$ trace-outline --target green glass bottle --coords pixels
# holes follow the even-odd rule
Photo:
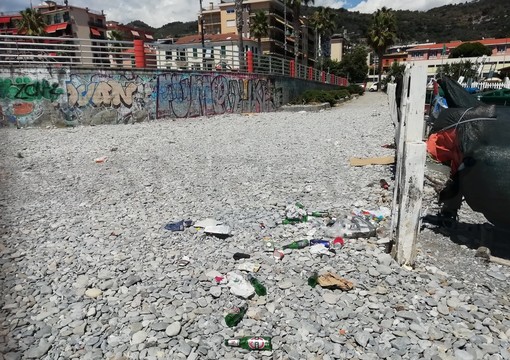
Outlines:
[[[325,211],[314,211],[312,212],[308,212],[307,214],[308,216],[317,217],[326,217],[330,215]]]
[[[285,218],[282,222],[283,225],[292,224],[300,223],[303,222],[307,222],[308,220],[308,216],[304,216],[301,218]]]
[[[265,296],[267,293],[265,286],[257,279],[251,274],[248,274],[248,279],[254,288],[255,289],[255,293],[260,296]]]
[[[298,240],[300,241],[295,241],[282,247],[284,249],[301,249],[306,247],[309,246],[309,240]]]
[[[318,283],[318,273],[314,271],[308,279],[308,285],[312,287],[313,289]]]
[[[225,323],[230,327],[236,326],[243,318],[247,310],[247,306],[245,305],[239,309],[239,312],[230,313],[225,316]]]
[[[240,337],[242,338],[229,339],[225,340],[225,345],[235,347],[240,347],[247,350],[272,350],[271,337]]]

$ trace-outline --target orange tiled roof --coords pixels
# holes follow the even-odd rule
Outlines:
[[[406,51],[411,52],[411,51],[428,50],[442,50],[444,44],[446,47],[448,49],[454,48],[464,43],[475,42],[479,42],[487,46],[487,45],[510,44],[510,38],[501,38],[497,39],[493,38],[488,38],[490,39],[486,39],[467,41],[454,41],[446,43],[426,44],[421,45],[411,48]]]

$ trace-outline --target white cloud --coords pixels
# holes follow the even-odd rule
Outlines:
[[[184,22],[198,20],[200,0],[84,0],[69,0],[70,5],[89,8],[95,10],[104,10],[108,20],[113,20],[125,23],[135,20],[140,20],[153,27],[157,28],[171,22],[180,21]],[[365,13],[371,13],[384,6],[394,9],[421,10],[427,10],[431,8],[449,4],[461,3],[467,0],[352,0],[315,0],[314,6],[326,6],[337,9],[342,7]],[[30,0],[0,0],[0,12],[12,12],[22,10],[30,6]],[[208,8],[211,2],[217,7],[219,0],[203,0],[203,7]],[[31,0],[34,6],[39,5],[39,0]],[[56,0],[60,5],[64,0]]]
[[[445,5],[453,4],[464,3],[466,0],[416,0],[411,1],[407,0],[363,0],[357,5],[348,10],[354,11],[358,11],[364,13],[372,13],[381,8],[385,6],[394,10],[412,10],[425,11],[437,7]],[[472,0],[468,0],[466,1],[474,1]]]
[[[314,5],[312,6],[320,6],[333,8],[338,9],[346,6],[346,1],[340,0],[316,0]]]

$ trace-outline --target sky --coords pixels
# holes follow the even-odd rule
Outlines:
[[[200,0],[69,0],[69,4],[80,7],[88,7],[93,10],[104,10],[108,20],[113,20],[125,23],[135,20],[141,20],[153,27],[157,28],[171,22],[177,21],[188,22],[198,18]],[[333,8],[343,8],[364,13],[371,13],[384,6],[397,10],[418,10],[423,11],[443,5],[461,3],[472,0],[355,0],[315,0],[315,6],[327,6]],[[35,6],[40,4],[40,0],[0,0],[0,12],[15,12],[30,7],[31,2]],[[219,0],[203,0],[203,8],[210,7],[210,1],[217,5]],[[59,4],[63,4],[63,0],[55,0]]]

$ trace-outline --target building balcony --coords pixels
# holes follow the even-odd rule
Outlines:
[[[94,21],[88,21],[88,26],[90,27],[94,27],[104,29],[106,29],[106,24],[104,22]]]

